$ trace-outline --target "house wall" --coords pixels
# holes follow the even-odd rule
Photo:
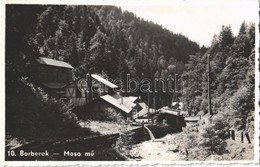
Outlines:
[[[100,98],[95,100],[90,103],[87,104],[86,107],[84,107],[74,113],[77,113],[80,119],[87,120],[87,119],[102,120],[107,120],[107,115],[108,113],[106,111],[109,107],[113,109],[115,113],[112,115],[121,115],[125,119],[129,118],[132,119],[132,112],[131,112],[128,114],[115,107],[109,103]]]
[[[164,114],[159,113],[161,114],[156,114],[152,116],[152,119],[154,123],[163,123],[163,120],[167,120],[167,124],[171,127],[172,127],[178,131],[182,131],[182,127],[186,126],[185,125],[185,122],[183,117],[182,115],[178,116],[173,115],[169,114],[166,114],[162,113]]]
[[[76,106],[82,106],[86,104],[86,101],[87,100],[87,104],[88,103],[89,103],[100,97],[101,93],[103,92],[104,94],[105,90],[105,87],[95,86],[95,84],[92,88],[91,100],[89,99],[88,98],[90,98],[89,95],[89,90],[87,90],[87,95],[87,99],[86,99],[86,92],[84,91],[80,92],[80,90],[78,88],[78,81],[75,81],[69,85],[66,86],[66,97],[72,99],[73,104]],[[101,90],[102,92],[100,92]]]
[[[37,68],[37,77],[38,81],[43,82],[53,82],[68,83],[72,81],[72,70],[68,68],[57,67],[45,65],[38,64]]]
[[[75,107],[76,106],[84,106],[86,104],[86,100],[85,93],[84,91],[81,92],[77,87],[76,83],[72,83],[72,84],[66,87],[66,97],[71,99]]]

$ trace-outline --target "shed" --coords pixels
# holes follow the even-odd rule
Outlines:
[[[165,120],[169,126],[175,129],[177,130],[175,131],[182,131],[182,127],[185,127],[186,125],[183,115],[182,115],[180,110],[175,110],[167,107],[163,107],[155,112],[150,114],[150,116],[153,122],[158,123],[165,123]]]

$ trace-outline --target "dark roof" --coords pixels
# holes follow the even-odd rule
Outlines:
[[[82,79],[86,79],[83,77],[81,77],[76,79],[72,81],[71,81],[68,83],[66,83],[65,87],[67,87],[73,84],[76,84],[77,86],[77,83],[75,83]]]
[[[50,82],[46,83],[42,83],[43,86],[54,89],[57,88],[63,88],[67,85],[64,83],[59,83],[53,82]]]
[[[36,59],[37,62],[41,64],[46,65],[60,67],[66,68],[73,69],[73,68],[70,64],[65,62],[52,59],[44,57],[40,57]]]

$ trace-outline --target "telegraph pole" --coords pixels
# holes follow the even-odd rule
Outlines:
[[[210,56],[208,53],[208,111],[211,116],[213,115],[211,107],[211,99],[210,84]]]
[[[175,101],[178,102],[178,74],[175,74]]]
[[[150,92],[148,90],[148,115],[150,115],[150,105],[149,107],[150,103]]]

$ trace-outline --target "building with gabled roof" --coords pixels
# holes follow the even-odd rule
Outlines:
[[[124,97],[118,94],[111,95],[109,94],[105,94],[107,95],[103,95],[96,99],[86,105],[85,109],[81,111],[77,114],[84,117],[101,120],[107,118],[105,118],[108,113],[106,113],[108,108],[112,108],[115,113],[115,114],[120,115],[124,118],[127,119],[133,119],[133,115],[134,115],[142,109],[142,107],[138,104],[134,103],[126,97]]]
[[[133,109],[137,109],[135,110],[138,111],[142,108],[140,106],[134,103],[130,100],[129,101],[128,97],[117,96],[117,95],[112,96],[107,94],[107,95],[102,96],[99,98],[101,98],[105,101],[109,103],[120,110],[126,113],[127,114],[129,114]]]
[[[100,117],[104,116],[103,112],[109,108],[113,108],[115,112],[119,113],[125,118],[132,118],[132,115],[143,108],[139,104],[133,103],[139,98],[135,97],[124,97],[116,93],[115,90],[119,87],[101,76],[94,74],[87,74],[86,78],[81,78],[74,80],[72,78],[72,71],[73,67],[68,63],[64,62],[43,57],[40,57],[35,60],[35,78],[37,82],[42,86],[47,93],[56,97],[71,99],[75,107],[76,106],[85,106],[82,111],[84,115],[89,113],[93,113],[91,115],[95,117]],[[83,86],[85,88],[80,90],[79,85]]]
[[[158,123],[165,123],[169,125],[169,126],[173,128],[177,131],[182,131],[182,127],[185,127],[186,125],[183,115],[180,113],[182,113],[181,110],[178,110],[170,108],[166,106],[159,109],[155,112],[151,113],[150,116],[153,122]]]
[[[139,102],[138,104],[143,108],[137,113],[136,113],[134,117],[137,118],[145,118],[143,117],[147,118],[148,116],[149,109],[148,105],[144,102]],[[152,110],[153,109],[150,109],[150,113]]]
[[[66,97],[70,98],[75,106],[81,106],[85,105],[102,96],[108,94],[115,94],[115,89],[119,88],[118,87],[118,86],[109,81],[101,76],[100,76],[96,74],[87,74],[86,77],[82,77],[75,80],[69,83],[65,86],[66,90]]]
[[[65,98],[65,87],[67,84],[73,80],[72,75],[72,71],[73,67],[68,63],[61,61],[48,58],[44,57],[38,57],[32,64],[32,69],[33,81],[41,87],[49,94],[53,96],[61,98]]]

